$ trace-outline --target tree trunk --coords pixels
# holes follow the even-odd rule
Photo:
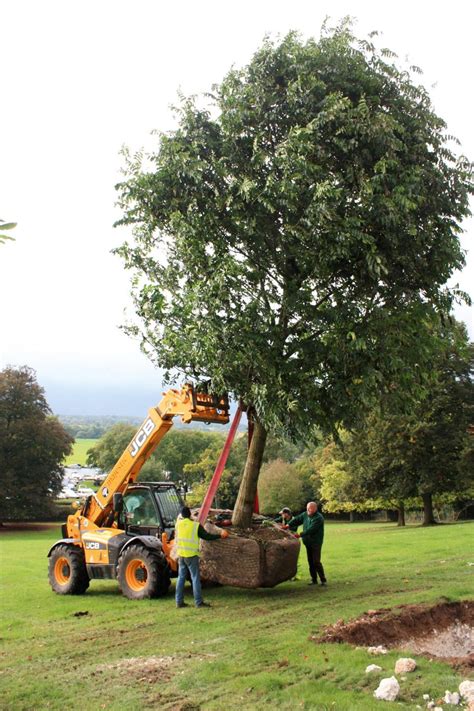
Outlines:
[[[427,526],[434,525],[437,523],[434,517],[432,497],[432,493],[426,493],[422,495],[424,511],[423,516],[423,526]]]
[[[242,480],[234,509],[233,518],[233,525],[242,528],[247,528],[251,525],[254,503],[257,490],[257,484],[263,457],[267,435],[267,431],[259,421],[255,419],[253,433],[248,452]]]
[[[406,525],[405,518],[405,507],[403,502],[399,502],[397,509],[398,513],[398,517],[397,526],[404,526]]]

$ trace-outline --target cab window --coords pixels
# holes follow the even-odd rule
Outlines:
[[[155,495],[158,505],[163,517],[165,527],[174,526],[178,515],[182,506],[182,503],[179,496],[174,488],[169,487],[155,490]]]
[[[124,496],[124,507],[127,514],[128,523],[135,525],[160,526],[150,491],[146,489],[139,491],[138,490]]]

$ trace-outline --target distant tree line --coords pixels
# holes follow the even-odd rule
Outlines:
[[[71,416],[59,415],[58,417],[67,432],[76,439],[99,439],[104,435],[115,425],[120,424],[124,424],[132,426],[136,429],[143,420],[143,417],[127,416],[128,417],[106,415],[108,416],[89,416],[85,415],[77,416]],[[214,429],[220,430],[223,428],[219,425],[207,425],[204,423],[193,423],[192,430],[214,431]],[[185,428],[189,428],[178,421],[174,424],[176,429]]]
[[[116,424],[122,422],[138,426],[140,422],[140,418],[134,417],[129,417],[125,418],[116,416],[68,416],[60,415],[59,418],[65,429],[70,435],[76,439],[98,439],[104,435],[108,430]]]

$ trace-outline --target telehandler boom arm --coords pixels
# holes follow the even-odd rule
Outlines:
[[[68,533],[75,538],[80,536],[81,523],[87,521],[94,526],[105,526],[112,512],[113,493],[124,493],[131,482],[135,481],[142,467],[166,433],[173,425],[173,417],[181,416],[182,421],[188,423],[192,421],[215,422],[226,424],[229,420],[229,409],[227,397],[217,398],[206,393],[196,393],[192,385],[186,383],[180,390],[171,389],[164,393],[161,401],[156,407],[150,408],[148,415],[119,459],[104,481],[97,493],[90,497],[84,507],[68,518]]]

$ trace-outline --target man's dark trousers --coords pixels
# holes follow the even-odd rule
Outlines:
[[[318,574],[322,583],[326,582],[326,579],[323,566],[321,562],[321,553],[322,545],[305,545],[307,553],[307,557],[309,568],[310,574],[313,582],[317,583],[317,576]]]

